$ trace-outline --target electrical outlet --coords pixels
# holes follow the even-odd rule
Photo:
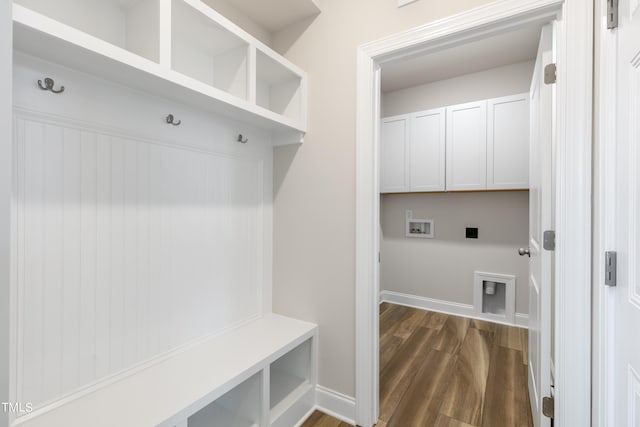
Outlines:
[[[476,227],[467,227],[466,230],[466,238],[471,239],[477,239],[478,237],[478,228]]]

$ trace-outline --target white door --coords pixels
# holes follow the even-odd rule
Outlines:
[[[640,336],[638,332],[640,325],[640,221],[640,152],[640,140],[640,0],[619,0],[619,18],[617,60],[618,73],[616,143],[617,156],[615,169],[616,177],[615,247],[618,254],[618,274],[617,287],[614,291],[613,328],[615,332],[614,345],[614,357],[613,400],[614,404],[615,427],[640,427]]]
[[[445,191],[445,108],[431,110],[414,113],[411,120],[410,157],[409,167],[410,171],[410,191]]]
[[[406,167],[409,157],[410,115],[382,118],[381,123],[380,145],[381,177],[380,190],[382,193],[393,192],[409,192],[409,172]]]
[[[530,255],[529,298],[529,353],[528,364],[529,370],[528,381],[533,419],[535,427],[550,426],[550,420],[542,415],[542,398],[549,395],[551,384],[551,284],[552,276],[550,272],[553,252],[543,249],[543,234],[545,230],[551,230],[553,223],[553,185],[552,128],[552,86],[544,83],[544,66],[552,62],[552,48],[553,30],[551,25],[546,25],[542,31],[530,92],[530,201],[529,251]]]
[[[448,107],[446,117],[446,172],[447,180],[446,184],[447,190],[479,190],[486,189],[486,144],[487,140],[486,129],[486,100]]]

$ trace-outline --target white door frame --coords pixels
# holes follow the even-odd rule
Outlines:
[[[1,95],[0,100],[0,344],[0,398],[0,402],[9,402],[13,397],[10,392],[13,378],[12,361],[14,355],[10,353],[11,346],[10,327],[12,316],[11,309],[12,296],[10,291],[11,251],[12,238],[10,229],[11,225],[13,160],[12,155],[12,146],[13,142],[12,133],[13,124],[12,95],[13,86],[12,71],[12,1],[2,1],[0,5],[0,91]],[[8,427],[10,423],[10,415],[0,407],[0,427]]]
[[[558,75],[554,135],[557,142],[556,225],[556,237],[555,376],[555,420],[558,426],[589,426],[591,421],[591,210],[593,0],[502,0],[360,46],[357,53],[356,235],[356,423],[364,427],[370,427],[378,419],[378,338],[377,334],[379,286],[378,268],[379,236],[379,146],[380,64],[403,57],[461,43],[477,37],[536,21],[550,21],[559,16],[556,27],[556,40]]]
[[[614,171],[616,163],[617,89],[617,31],[607,29],[607,0],[597,0],[595,14],[596,24],[596,67],[598,71],[595,76],[598,89],[595,99],[594,165],[593,272],[593,369],[593,406],[592,411],[593,427],[602,427],[613,426],[615,422],[614,361],[614,305],[615,289],[604,285],[604,251],[615,250],[615,232],[616,178],[610,171]]]

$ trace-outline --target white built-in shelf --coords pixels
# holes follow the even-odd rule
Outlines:
[[[270,365],[270,399],[271,419],[277,419],[295,402],[299,400],[311,387],[311,369],[312,341],[308,340],[284,355]]]
[[[188,418],[187,427],[258,427],[261,425],[262,405],[262,381],[260,372],[245,381],[218,399],[192,415]]]
[[[313,17],[321,13],[321,8],[319,4],[319,0],[271,0],[267,1],[245,0],[226,0],[231,4],[233,8],[241,12],[248,17],[254,22],[271,33],[275,33],[303,20]],[[202,0],[206,3],[213,3],[208,0]]]
[[[304,363],[297,350],[301,345],[310,347],[317,336],[317,325],[273,314],[269,314],[260,319],[192,346],[124,377],[80,392],[21,417],[12,425],[23,427],[49,427],[54,426],[77,427],[111,427],[123,424],[140,427],[166,427],[183,426],[186,420],[189,427],[199,427],[198,422],[210,413],[226,417],[230,423],[210,422],[210,426],[247,427],[257,424],[257,418],[264,404],[261,399],[269,397],[261,393],[264,372],[273,363],[294,350],[294,358],[284,358],[288,362],[281,366],[284,371],[301,369],[298,363]],[[310,364],[316,362],[315,358],[306,360],[306,371],[316,372]],[[308,411],[312,406],[307,405],[303,410]],[[293,363],[294,367],[285,367],[289,363]]]
[[[70,0],[55,2],[47,0],[15,0],[13,9],[14,43],[16,50],[188,105],[248,123],[272,132],[276,143],[300,142],[306,130],[306,74],[293,64],[198,0],[104,0],[100,1]]]

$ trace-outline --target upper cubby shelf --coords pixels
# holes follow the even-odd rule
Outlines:
[[[45,0],[15,0],[13,9],[14,43],[16,50],[141,90],[250,124],[274,132],[274,143],[300,142],[306,129],[306,74],[301,70],[203,3],[198,0],[67,0],[60,2]]]

